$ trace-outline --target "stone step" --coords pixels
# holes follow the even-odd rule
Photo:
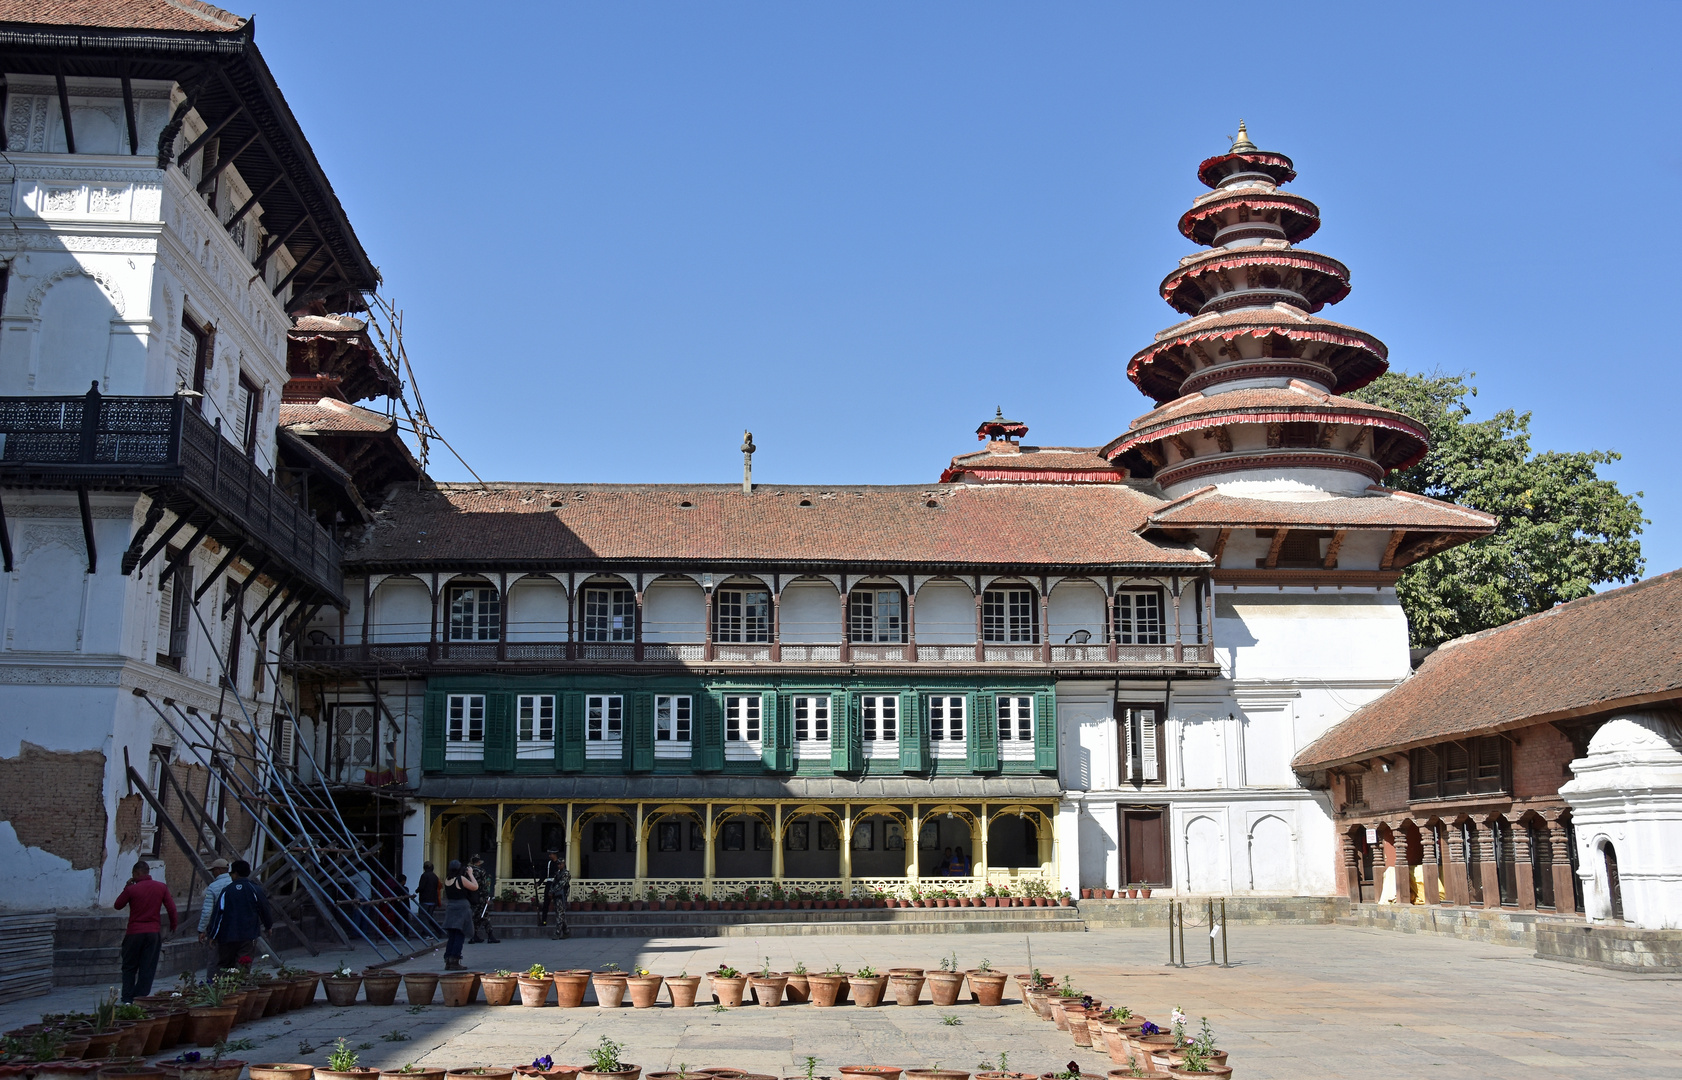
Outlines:
[[[880,909],[813,911],[672,912],[660,911],[622,912],[571,912],[567,917],[573,937],[754,937],[847,934],[1083,932],[1086,926],[1075,908],[984,908],[980,909]],[[500,938],[522,939],[547,937],[553,928],[537,925],[536,916],[528,913],[492,913],[492,925]]]

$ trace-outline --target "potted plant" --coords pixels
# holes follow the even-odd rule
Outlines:
[[[104,1065],[97,1070],[96,1076],[103,1080],[108,1077],[112,1080],[166,1080],[167,1073],[159,1067],[142,1063],[124,1063],[122,1064]]]
[[[694,1006],[701,976],[688,976],[685,968],[679,975],[666,978],[665,983],[673,1008],[688,1008]]]
[[[438,973],[424,972],[407,972],[402,975],[407,1003],[411,1006],[422,1006],[431,1004],[436,992],[440,977]]]
[[[1135,1080],[1139,1078],[1146,1080],[1172,1080],[1171,1074],[1158,1068],[1148,1055],[1139,1054],[1130,1056],[1125,1068],[1111,1069],[1107,1074],[1108,1080]]]
[[[402,975],[396,972],[386,971],[370,971],[365,973],[362,978],[365,1001],[369,1005],[388,1006],[394,1004],[398,988],[402,981]]]
[[[189,1038],[198,1047],[213,1047],[224,1042],[237,1017],[238,1008],[228,1002],[232,984],[226,979],[220,977],[196,988],[189,1011]],[[90,1054],[95,1050],[94,1044],[90,1043]]]
[[[942,1007],[955,1005],[965,980],[965,975],[958,967],[955,951],[940,961],[940,971],[927,971],[926,978],[933,1004]]]
[[[481,974],[479,978],[479,984],[483,991],[486,1006],[505,1006],[511,1004],[518,989],[518,976],[510,969],[498,969],[492,972]]]
[[[447,972],[438,977],[438,985],[442,993],[442,1004],[447,1007],[459,1007],[467,1005],[473,998],[478,978],[478,974],[471,972]]]
[[[769,956],[765,957],[761,970],[749,978],[755,998],[762,1007],[776,1007],[781,1004],[788,979],[787,974],[771,971]]]
[[[787,981],[785,987],[785,993],[790,1004],[806,1004],[810,999],[810,987],[808,971],[802,960],[798,961],[792,971],[787,973]]]
[[[994,970],[987,959],[983,958],[976,969],[972,969],[966,972],[970,987],[977,999],[976,1004],[983,1006],[1000,1006],[1007,978],[1005,974]]]
[[[1140,1033],[1137,1038],[1129,1038],[1134,1048],[1153,1061],[1160,1057],[1165,1061],[1169,1053],[1176,1049],[1178,1043],[1175,1035],[1170,1031],[1165,1031],[1154,1023],[1147,1021],[1141,1025]]]
[[[970,1074],[966,1071],[937,1069],[906,1069],[902,1075],[902,1080],[969,1080]]]
[[[739,970],[727,965],[708,973],[715,1001],[726,1007],[740,1007],[746,984],[746,979]]]
[[[558,1006],[564,1008],[581,1007],[592,974],[589,969],[571,969],[552,973],[552,980],[555,984]]]
[[[516,976],[522,1007],[542,1007],[547,1004],[548,998],[553,985],[549,972],[539,963],[534,963],[530,968]]]
[[[836,1005],[840,992],[847,984],[849,973],[843,972],[838,963],[822,974],[811,974],[808,978],[812,1005],[816,1007],[832,1007]]]
[[[340,1037],[329,1054],[327,1067],[314,1069],[316,1080],[367,1080],[378,1075],[379,1070],[369,1067],[358,1066],[358,1055],[347,1046],[347,1039]]]
[[[169,1075],[184,1080],[238,1080],[248,1063],[242,1060],[223,1058],[222,1054],[228,1044],[220,1042],[214,1046],[208,1059],[198,1052],[187,1052],[168,1062],[160,1062],[159,1066]]]
[[[1041,1074],[1041,1080],[1106,1080],[1102,1075],[1083,1072],[1080,1068],[1078,1062],[1070,1061],[1064,1070],[1056,1072],[1049,1072]]]
[[[840,1073],[843,1080],[899,1080],[903,1071],[902,1067],[873,1065],[841,1066]]]
[[[628,977],[615,963],[610,962],[601,970],[593,973],[591,980],[596,996],[599,1008],[617,1008],[621,1006],[627,989]]]
[[[637,967],[626,981],[633,1008],[650,1008],[656,1004],[663,978],[652,973],[647,968]]]
[[[925,982],[924,969],[918,968],[889,968],[889,983],[894,995],[896,1006],[914,1006],[920,1004],[922,990]]]
[[[461,1069],[448,1070],[445,1075],[447,1080],[454,1078],[458,1080],[512,1080],[514,1073],[512,1069],[490,1066],[475,1066]]]
[[[336,1007],[346,1007],[354,1004],[362,981],[362,976],[356,973],[347,965],[342,965],[323,979],[329,1003]]]
[[[516,1067],[515,1072],[523,1076],[551,1078],[549,1080],[574,1080],[580,1070],[578,1065],[555,1065],[551,1056],[546,1054],[534,1060],[529,1066]]]
[[[596,1049],[589,1051],[590,1065],[580,1070],[577,1080],[637,1080],[641,1072],[640,1066],[622,1062],[618,1057],[623,1048],[622,1044],[614,1042],[603,1035]]]
[[[1072,895],[1068,889],[1062,889],[1058,895],[1058,901],[1060,905],[1066,907],[1073,906],[1074,902]]]
[[[872,967],[866,965],[861,967],[848,980],[856,1004],[860,1007],[873,1007],[878,1004],[887,987],[888,976],[878,972]]]
[[[381,1070],[381,1076],[382,1080],[389,1078],[393,1080],[444,1080],[445,1072],[444,1068],[437,1068],[421,1066],[409,1062],[397,1070]]]
[[[250,1080],[310,1080],[315,1068],[307,1064],[297,1063],[257,1063],[249,1066]]]

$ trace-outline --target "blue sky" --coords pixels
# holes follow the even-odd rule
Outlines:
[[[1625,458],[1604,473],[1645,497],[1648,574],[1682,566],[1682,487],[1672,482],[1682,347],[1669,259],[1652,264],[1682,214],[1676,4],[1365,4],[639,3],[483,5],[290,0],[257,8],[258,42],[407,321],[407,341],[433,421],[483,477],[503,480],[729,482],[739,479],[741,430],[755,432],[757,480],[817,484],[932,482],[996,406],[1031,425],[1030,443],[1100,445],[1149,406],[1124,376],[1125,360],[1178,317],[1157,297],[1157,283],[1191,247],[1173,226],[1198,191],[1195,163],[1223,150],[1241,115],[1258,144],[1295,158],[1299,192],[1320,204],[1325,224],[1309,244],[1352,267],[1353,294],[1326,314],[1379,335],[1399,369],[1477,372],[1477,411],[1532,410],[1538,449],[1617,449]],[[432,462],[438,479],[467,478],[447,455]]]

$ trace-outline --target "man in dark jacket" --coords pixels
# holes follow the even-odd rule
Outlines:
[[[470,865],[480,885],[479,891],[474,894],[474,932],[470,943],[500,943],[489,917],[491,904],[494,897],[494,879],[484,866],[482,856],[475,854],[471,860]]]
[[[253,941],[272,926],[272,915],[266,894],[260,885],[249,877],[251,870],[249,863],[244,860],[235,860],[230,869],[231,881],[218,898],[216,911],[211,926],[211,935],[217,944],[219,969],[240,966],[240,957],[251,954]]]
[[[424,927],[437,930],[437,915],[441,893],[441,882],[431,862],[425,862],[416,892]]]

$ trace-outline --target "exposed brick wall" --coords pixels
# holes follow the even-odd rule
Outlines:
[[[1520,742],[1512,750],[1514,795],[1519,799],[1532,799],[1556,796],[1561,785],[1570,778],[1567,766],[1574,756],[1570,741],[1550,724],[1541,724],[1513,733]]]
[[[118,800],[116,818],[116,842],[119,850],[134,850],[139,847],[142,837],[142,797],[138,793],[124,796]]]
[[[0,758],[0,817],[10,823],[20,842],[66,859],[75,870],[97,869],[103,861],[107,821],[104,803],[105,756],[101,751],[53,752],[25,740],[16,758]]]

